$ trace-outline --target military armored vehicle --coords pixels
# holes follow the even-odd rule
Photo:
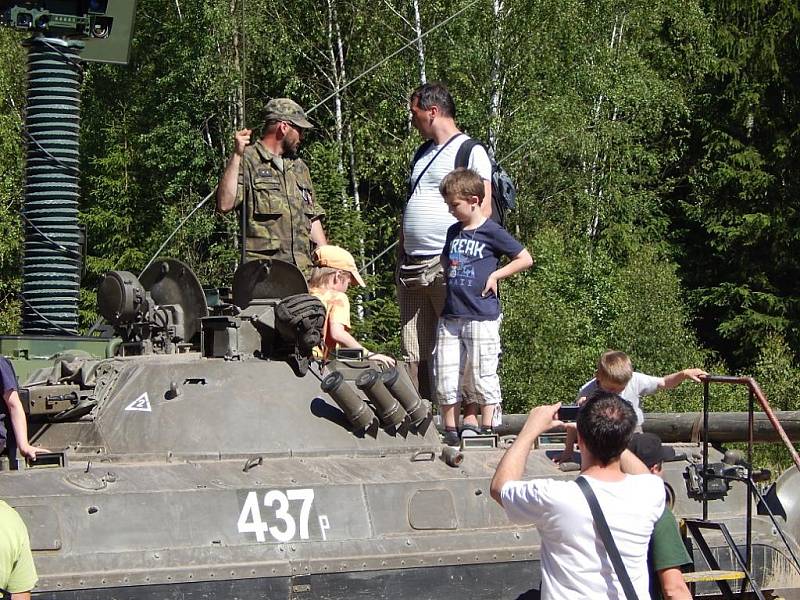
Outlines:
[[[0,353],[11,357],[23,385],[19,391],[29,417],[31,441],[52,451],[32,463],[19,459],[12,439],[0,463],[1,497],[18,510],[28,527],[40,578],[35,599],[320,599],[517,599],[538,597],[540,544],[535,528],[512,525],[489,495],[489,482],[509,437],[483,436],[465,440],[463,450],[443,449],[427,402],[417,396],[402,367],[384,372],[360,357],[338,357],[323,369],[312,355],[325,321],[320,304],[308,295],[305,280],[293,266],[277,261],[256,261],[239,267],[230,293],[205,293],[189,266],[171,258],[156,259],[138,278],[125,270],[108,273],[99,287],[99,310],[111,327],[108,337],[77,336],[82,237],[77,219],[80,59],[126,62],[135,5],[133,0],[0,2],[0,24],[29,31],[29,95],[25,126],[28,143],[24,221],[23,336],[0,338]],[[798,588],[798,473],[785,473],[750,516],[753,469],[704,445],[701,459],[693,459],[696,443],[685,448],[689,461],[668,464],[666,481],[677,515],[725,526],[697,541],[696,567],[743,568],[751,574],[756,589]],[[546,444],[531,455],[525,477],[575,477],[556,467]],[[707,582],[697,593],[730,595],[731,588]]]
[[[512,525],[489,495],[489,483],[507,438],[475,437],[460,451],[444,452],[427,403],[416,395],[402,371],[379,372],[368,360],[339,358],[321,371],[309,352],[323,323],[298,269],[280,261],[251,261],[238,269],[230,296],[208,301],[191,269],[178,260],[158,258],[139,279],[127,271],[107,273],[99,288],[99,309],[116,330],[98,357],[85,350],[60,350],[26,377],[21,392],[35,442],[53,451],[31,464],[13,458],[0,475],[3,496],[27,521],[40,579],[35,598],[161,599],[172,598],[304,599],[373,598],[534,598],[539,581],[539,540],[535,528]],[[768,517],[754,514],[750,522],[752,577],[761,588],[778,589],[795,585],[798,571],[788,547],[797,552],[796,476],[787,475],[769,495],[781,532]],[[725,523],[737,545],[743,545],[748,529],[745,517],[747,485],[729,473],[714,479],[704,504],[702,484],[694,483],[694,499],[687,494],[686,460],[667,464],[666,479],[678,515]],[[575,477],[557,468],[545,444],[529,460],[526,477]],[[24,338],[3,338],[18,369],[37,358]],[[736,568],[733,551],[719,534],[706,537],[721,568]],[[707,463],[724,465],[721,455],[711,447]],[[698,444],[684,447],[697,475],[700,462],[690,458]],[[703,555],[696,550],[697,569],[707,569]],[[697,591],[720,594],[711,583]]]

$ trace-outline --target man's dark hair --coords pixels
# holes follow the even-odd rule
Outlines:
[[[599,390],[589,398],[579,411],[576,425],[583,442],[591,453],[602,465],[606,465],[618,457],[626,448],[637,423],[637,417],[632,405],[616,394]]]
[[[448,89],[444,84],[437,82],[429,82],[420,86],[413,91],[410,98],[410,104],[416,100],[420,109],[427,110],[434,106],[438,106],[443,116],[454,118],[456,117],[456,110],[454,101]]]

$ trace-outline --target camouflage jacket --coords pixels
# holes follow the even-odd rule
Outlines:
[[[237,208],[245,198],[247,202],[247,216],[246,247],[248,260],[260,258],[278,258],[297,265],[307,276],[311,265],[311,246],[310,231],[312,222],[322,217],[325,213],[316,201],[308,167],[301,159],[283,159],[283,172],[278,168],[273,156],[259,141],[245,149],[241,164],[237,188],[236,203]]]

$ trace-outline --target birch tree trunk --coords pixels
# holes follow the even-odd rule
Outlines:
[[[344,165],[343,161],[344,149],[344,124],[341,92],[342,80],[339,62],[337,58],[337,45],[341,46],[341,42],[338,25],[336,21],[337,15],[333,0],[326,0],[328,21],[327,26],[328,56],[330,64],[331,75],[330,79],[333,87],[334,99],[334,119],[335,135],[337,146],[337,171],[344,177]],[[340,192],[342,204],[346,209],[349,203],[346,191],[343,186]]]
[[[356,168],[356,160],[352,128],[344,123],[344,116],[343,95],[340,91],[347,83],[347,76],[343,40],[335,0],[327,0],[329,25],[328,30],[329,50],[334,83],[335,121],[336,137],[338,150],[337,155],[337,171],[344,176],[345,170],[343,158],[346,152],[348,157],[349,177],[352,193],[353,202],[351,207],[350,199],[344,186],[341,191],[342,202],[344,207],[354,210],[358,216],[357,222],[360,222],[361,205],[358,187],[359,183]],[[360,320],[364,318],[364,298],[359,293],[354,302],[357,316]],[[364,237],[359,234],[357,255],[360,263],[364,264]]]
[[[495,158],[499,135],[500,121],[500,113],[504,83],[504,77],[501,54],[502,50],[502,38],[504,30],[504,0],[493,0],[493,8],[494,24],[492,65],[490,75],[490,88],[491,92],[490,101],[488,141],[488,150],[491,157]]]
[[[353,209],[357,216],[357,222],[362,222],[361,213],[361,205],[359,189],[359,182],[353,132],[351,124],[347,124],[347,148],[349,160],[349,172],[353,203]],[[339,64],[340,78],[343,85],[347,84],[347,75],[343,42],[338,18],[335,18],[335,27]],[[363,267],[365,261],[365,239],[359,232],[358,241],[358,260]],[[365,316],[364,305],[364,296],[358,294],[355,301],[357,318],[363,320]],[[374,275],[374,265],[371,271]],[[337,17],[335,11],[333,16]]]
[[[245,127],[244,102],[244,85],[242,47],[244,22],[242,21],[239,27],[233,26],[233,37],[232,41],[233,55],[233,64],[235,75],[237,79],[237,85],[232,88],[232,99],[231,105],[234,111],[232,118],[233,129],[237,131]],[[232,23],[236,23],[236,16],[238,0],[230,0],[230,14]]]
[[[422,37],[423,32],[422,30],[419,6],[419,0],[412,0],[412,5],[414,13],[414,26],[415,36],[417,39],[417,45],[420,83],[423,84],[427,82],[425,63],[425,54],[424,41]]]
[[[590,239],[595,239],[599,230],[602,201],[604,196],[604,192],[602,180],[603,176],[603,163],[605,159],[605,144],[607,148],[608,140],[604,143],[600,138],[601,134],[596,133],[594,137],[595,141],[594,155],[588,168],[589,176],[589,182],[586,190],[588,197],[595,199],[593,214],[587,229],[587,233]],[[618,51],[622,43],[625,21],[625,14],[621,18],[616,16],[608,48]],[[606,98],[601,92],[595,101],[593,109],[593,126],[597,128],[600,122],[602,105]],[[615,122],[617,118],[617,108],[613,107],[610,122]]]

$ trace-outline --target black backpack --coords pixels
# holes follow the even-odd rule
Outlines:
[[[516,188],[510,176],[494,159],[484,144],[475,139],[469,138],[458,149],[454,163],[454,168],[468,167],[470,155],[475,146],[480,146],[487,150],[492,170],[491,184],[492,194],[492,211],[491,218],[502,226],[505,222],[508,212],[516,207]]]
[[[492,209],[491,218],[503,227],[508,212],[516,208],[516,188],[511,177],[493,158],[484,144],[472,138],[467,138],[458,149],[454,162],[454,168],[468,167],[470,155],[476,146],[480,146],[487,150],[492,170],[491,186],[492,192]],[[419,159],[433,144],[433,140],[428,140],[418,148],[412,160],[412,167]]]

